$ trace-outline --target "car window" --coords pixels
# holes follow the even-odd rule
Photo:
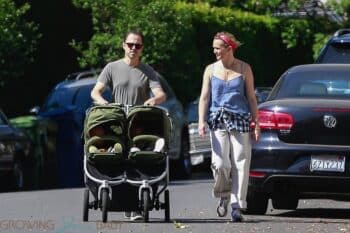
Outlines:
[[[74,100],[74,105],[80,110],[84,111],[91,105],[92,101],[90,94],[93,86],[83,86],[79,88],[76,96]]]
[[[350,99],[350,77],[345,70],[344,72],[317,72],[293,73],[286,75],[281,83],[280,87],[276,94],[276,98],[305,97],[326,98],[333,98]]]
[[[0,113],[0,125],[7,125],[8,123],[8,122],[3,112],[1,110]]]
[[[55,89],[50,93],[45,102],[41,110],[41,112],[48,112],[64,108],[73,104],[73,100],[76,94],[76,90],[74,89],[60,88],[62,89]]]
[[[78,90],[73,103],[80,111],[84,111],[92,105],[91,91],[93,87],[93,85],[83,85],[85,86],[81,86]],[[107,88],[106,91],[104,91],[102,95],[107,101],[111,102],[112,98],[112,95],[110,89]]]
[[[350,63],[350,43],[335,43],[329,45],[324,52],[323,56],[321,58],[318,62],[319,63]]]
[[[161,85],[163,90],[165,93],[167,97],[167,99],[173,98],[175,95],[173,91],[165,79],[161,77],[160,80]]]
[[[193,102],[195,103],[192,103],[188,106],[187,111],[187,117],[188,122],[197,122],[198,120],[198,102]]]

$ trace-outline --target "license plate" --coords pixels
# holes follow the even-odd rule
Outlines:
[[[317,156],[311,156],[310,170],[313,171],[323,171],[340,172],[344,172],[345,170],[345,156],[329,155],[321,155]]]

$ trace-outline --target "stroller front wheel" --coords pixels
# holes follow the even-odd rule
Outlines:
[[[165,222],[170,222],[170,205],[169,190],[167,190],[169,189],[165,190],[164,197],[165,211],[164,209],[165,213]]]
[[[148,189],[144,189],[142,192],[142,200],[143,212],[144,222],[148,222],[149,220],[149,211],[150,197],[150,193]]]
[[[89,191],[88,189],[84,189],[84,194],[83,209],[83,221],[86,222],[88,221],[89,207]]]
[[[101,201],[102,201],[101,205],[102,213],[102,222],[107,222],[108,214],[109,198],[108,194],[108,190],[106,189],[102,189],[101,196]]]

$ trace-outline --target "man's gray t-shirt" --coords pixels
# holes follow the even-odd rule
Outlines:
[[[103,70],[99,76],[98,81],[103,83],[107,86],[112,90],[112,95],[114,98],[114,102],[118,103],[134,105],[142,105],[146,100],[150,98],[151,89],[158,87],[161,87],[158,75],[153,68],[148,65],[141,63],[135,67],[130,66],[123,61],[122,59],[116,61],[108,63]]]

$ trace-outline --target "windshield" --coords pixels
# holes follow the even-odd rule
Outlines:
[[[187,109],[187,118],[188,122],[197,122],[198,120],[198,101],[197,101],[190,103],[190,104]]]
[[[1,110],[0,113],[0,125],[7,125],[8,123],[6,118],[3,112]]]
[[[49,95],[46,100],[41,110],[41,112],[48,112],[53,111],[64,108],[73,104],[73,100],[75,92],[74,91],[70,91],[66,88],[62,88],[60,89],[54,89]]]
[[[331,99],[335,98],[346,99],[350,99],[350,77],[347,70],[338,70],[340,71],[333,70],[327,71],[323,70],[321,71],[316,71],[302,72],[290,73],[285,76],[279,87],[276,98],[296,98],[300,97],[303,98],[307,97],[314,98],[324,98]]]
[[[326,50],[323,56],[320,60],[319,63],[344,63],[342,64],[350,63],[350,43],[334,43],[336,44],[331,44]]]

